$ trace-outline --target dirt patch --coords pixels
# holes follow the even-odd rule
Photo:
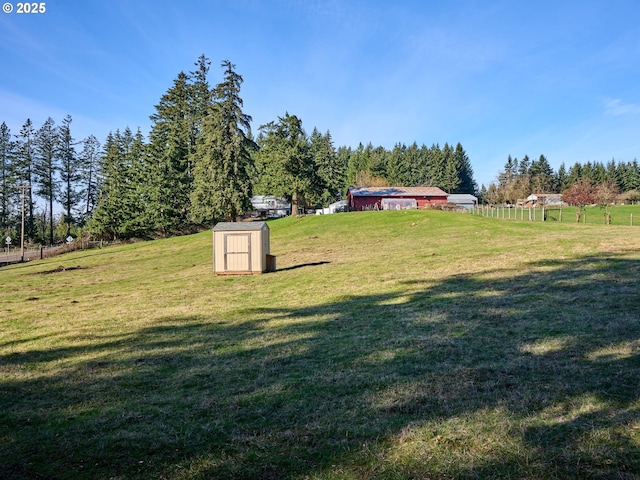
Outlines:
[[[44,275],[58,273],[75,270],[81,269],[84,268],[80,266],[70,267],[59,266],[54,269],[36,273]]]

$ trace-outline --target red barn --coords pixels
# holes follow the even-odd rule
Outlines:
[[[414,199],[416,203],[417,208],[422,208],[431,205],[443,205],[448,203],[448,194],[439,188],[435,187],[349,187],[347,194],[347,205],[349,211],[374,210],[383,210],[383,200],[408,199]]]

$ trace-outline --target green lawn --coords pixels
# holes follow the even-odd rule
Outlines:
[[[491,218],[434,211],[393,211],[290,218],[270,222],[272,251],[277,257],[278,272],[257,276],[217,277],[212,274],[211,233],[81,252],[0,269],[0,479],[256,479],[639,478],[640,466],[640,228],[547,222],[498,222]]]

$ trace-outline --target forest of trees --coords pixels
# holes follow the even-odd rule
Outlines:
[[[244,112],[240,91],[243,80],[229,61],[222,62],[222,81],[213,87],[209,83],[210,61],[201,54],[192,72],[180,72],[154,108],[149,135],[128,128],[113,130],[101,143],[93,134],[79,141],[72,136],[72,116],[65,117],[58,126],[51,117],[37,128],[28,118],[18,133],[12,134],[4,122],[0,127],[0,236],[19,238],[21,226],[21,203],[25,205],[25,237],[29,243],[49,245],[83,234],[106,239],[154,238],[196,231],[222,220],[233,220],[251,209],[250,198],[254,195],[274,195],[291,201],[293,208],[324,206],[343,198],[348,186],[437,186],[450,193],[473,193],[492,203],[515,202],[531,193],[564,191],[574,182],[588,178],[595,184],[613,180],[621,192],[640,188],[640,173],[637,162],[576,165],[553,172],[543,155],[537,161],[509,159],[497,182],[478,190],[468,156],[461,145],[396,144],[391,150],[373,144],[335,147],[330,132],[321,133],[315,126],[308,135],[300,118],[288,112],[259,128],[256,136],[251,129],[252,118]]]

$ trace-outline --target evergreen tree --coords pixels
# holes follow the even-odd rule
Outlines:
[[[90,135],[82,141],[83,147],[79,155],[81,174],[82,188],[80,192],[83,196],[84,206],[81,220],[85,221],[89,218],[97,203],[97,197],[99,185],[100,171],[100,143],[94,135]]]
[[[608,184],[608,186],[614,185],[616,190],[619,192],[622,188],[621,170],[618,163],[613,159],[607,163],[605,167],[604,179],[604,183]]]
[[[313,190],[320,182],[316,180],[317,175],[308,140],[302,126],[302,122],[297,116],[286,113],[284,117],[279,117],[277,122],[271,122],[260,127],[264,134],[263,140],[256,158],[256,165],[259,175],[258,190],[262,193],[283,197],[291,202],[291,215],[297,215],[299,206],[304,205],[307,198],[311,198],[317,193]]]
[[[16,147],[16,154],[14,166],[14,171],[18,185],[33,187],[35,182],[35,143],[36,131],[30,119],[27,119],[23,125],[17,138]],[[33,188],[29,188],[24,191],[25,213],[25,230],[24,235],[26,241],[31,241],[36,238],[37,232],[35,218],[35,203],[33,197]]]
[[[34,168],[35,178],[35,193],[39,196],[44,199],[48,207],[47,214],[49,222],[47,241],[49,245],[54,245],[54,229],[53,206],[56,199],[59,188],[56,177],[58,169],[57,142],[57,133],[55,127],[55,123],[50,116],[37,132],[35,140],[36,150],[37,154],[35,158]]]
[[[567,188],[569,188],[572,184],[576,183],[584,178],[583,175],[583,169],[582,165],[578,162],[577,162],[570,168],[567,181]]]
[[[446,143],[442,151],[444,159],[444,172],[439,187],[449,193],[455,192],[460,184],[460,178],[458,174],[460,166],[458,163],[458,159],[455,154],[453,148]]]
[[[628,163],[624,166],[624,170],[621,176],[622,178],[622,186],[621,190],[627,192],[633,190],[640,190],[640,166],[635,158],[633,161]]]
[[[16,199],[18,191],[16,187],[15,177],[13,173],[13,164],[15,152],[15,145],[11,138],[10,130],[4,121],[0,126],[0,233],[3,242],[13,225],[14,203]]]
[[[564,161],[560,166],[556,174],[555,183],[555,192],[559,193],[563,192],[568,186],[568,175]]]
[[[58,151],[60,160],[59,169],[61,185],[59,199],[64,209],[64,220],[66,224],[66,237],[69,237],[71,233],[71,225],[76,224],[75,213],[77,212],[81,198],[81,193],[78,188],[82,177],[82,172],[79,158],[75,149],[75,142],[71,134],[70,125],[73,119],[68,114],[63,120],[61,125],[58,130],[58,141],[59,149]]]
[[[210,61],[202,54],[196,63],[196,70],[188,74],[180,72],[169,90],[162,96],[154,114],[150,117],[152,121],[149,146],[152,162],[149,172],[149,191],[151,198],[146,215],[147,219],[159,233],[166,235],[187,230],[191,227],[191,214],[190,195],[193,190],[193,162],[195,158],[198,140],[202,132],[204,119],[208,114],[212,100],[212,93],[207,80]]]
[[[469,159],[461,144],[458,143],[454,152],[455,164],[457,167],[457,174],[459,181],[459,185],[453,189],[453,193],[460,193],[477,194],[477,184],[473,177],[473,170]]]
[[[544,155],[540,155],[539,159],[532,162],[529,171],[529,176],[531,179],[531,187],[534,193],[551,193],[553,188],[554,181],[553,174],[553,170]]]
[[[148,165],[145,142],[140,131],[134,136],[128,127],[122,134],[118,131],[113,134],[109,134],[105,142],[101,166],[102,177],[98,194],[98,202],[88,225],[90,230],[98,235],[116,240],[138,237],[147,238],[153,236],[154,230],[145,217],[139,213],[144,212],[150,200],[146,183],[148,176],[146,169]]]
[[[521,161],[519,163],[518,171],[518,175],[521,177],[528,177],[530,173],[531,162],[528,156],[529,155],[525,155]]]
[[[485,204],[488,193],[487,187],[483,184],[482,184],[480,188],[478,196],[478,200],[479,204]]]
[[[500,186],[507,186],[513,182],[515,178],[518,173],[518,160],[511,157],[511,155],[508,155],[508,158],[505,164],[502,178],[499,177]]]
[[[217,85],[214,91],[215,100],[202,126],[202,134],[195,153],[194,189],[191,195],[192,217],[197,223],[213,225],[216,220],[223,218],[229,221],[235,221],[237,216],[250,208],[252,160],[251,151],[256,147],[251,138],[250,117],[242,112],[243,102],[239,95],[243,78],[235,72],[235,66],[227,60],[221,63],[225,70],[223,82]]]
[[[188,77],[184,72],[180,72],[173,85],[161,98],[156,108],[156,113],[151,116],[152,124],[150,135],[150,149],[152,161],[150,168],[149,188],[152,199],[145,214],[149,222],[154,223],[154,228],[165,235],[179,231],[185,227],[190,209],[189,194],[191,186],[190,158],[193,152],[190,145],[195,144],[195,120],[192,116],[191,92]]]
[[[333,144],[330,132],[328,130],[323,136],[315,127],[310,138],[310,148],[321,185],[322,190],[319,201],[324,205],[332,203],[341,198],[341,191],[344,180],[344,165],[339,158]]]
[[[443,188],[446,182],[445,178],[446,174],[447,158],[444,150],[439,147],[440,146],[436,144],[431,146],[428,164],[428,177],[430,181],[430,186],[435,186]],[[449,147],[446,143],[445,147],[448,151]]]
[[[345,176],[345,187],[356,186],[358,182],[356,180],[359,174],[363,172],[370,173],[371,159],[373,148],[372,144],[370,143],[365,147],[361,142],[355,151],[351,152],[348,163]]]
[[[407,146],[403,144],[397,143],[389,154],[386,175],[387,180],[391,185],[400,186],[408,185],[406,183],[410,176],[410,171],[409,166],[406,161]]]

